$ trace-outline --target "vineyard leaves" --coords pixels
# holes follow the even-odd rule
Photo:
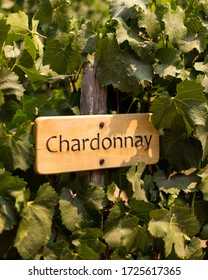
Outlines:
[[[52,219],[54,212],[54,208],[57,202],[57,195],[54,189],[47,183],[40,187],[34,200],[35,201],[28,201],[25,207],[22,212],[21,217],[20,223],[18,229],[15,241],[15,246],[18,250],[22,257],[26,259],[31,258],[49,239],[51,235],[51,231]]]
[[[201,248],[202,240],[207,240],[208,170],[208,109],[207,105],[208,81],[208,65],[207,48],[208,44],[207,1],[166,1],[128,0],[106,1],[98,0],[80,1],[52,0],[28,1],[24,0],[1,8],[0,25],[0,214],[0,242],[4,243],[0,254],[0,258],[39,259],[206,259],[208,254],[207,247]],[[33,126],[35,118],[39,116],[49,116],[74,115],[79,113],[83,68],[88,61],[95,67],[97,79],[108,89],[107,113],[152,113],[152,123],[160,134],[160,159],[157,165],[147,166],[142,162],[132,167],[104,171],[105,175],[105,188],[81,181],[80,173],[56,174],[45,176],[35,174],[33,170],[35,152]],[[95,17],[95,9],[100,11],[99,16]]]

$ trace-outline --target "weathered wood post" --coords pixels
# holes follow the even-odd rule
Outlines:
[[[86,64],[84,69],[81,89],[80,110],[80,114],[83,115],[89,115],[106,114],[107,112],[107,88],[102,86],[98,80],[96,73],[96,69],[89,63],[87,64]],[[80,177],[87,182],[104,187],[104,171],[102,170],[97,170],[93,171],[81,172]]]

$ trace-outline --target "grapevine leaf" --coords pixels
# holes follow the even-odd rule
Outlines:
[[[12,13],[8,16],[7,23],[11,26],[9,32],[9,42],[17,41],[21,39],[25,39],[23,38],[30,33],[28,26],[28,17],[25,13],[24,11],[20,11],[17,13]]]
[[[138,222],[139,220],[137,216],[131,217],[127,216],[123,219],[119,220],[117,224],[114,224],[114,226],[106,230],[104,235],[103,237],[104,239],[110,247],[115,248],[121,246],[127,245],[129,242],[129,237],[134,233],[138,226]]]
[[[208,238],[208,224],[205,224],[202,229],[201,234],[200,232],[200,237],[205,240],[207,240]]]
[[[181,59],[180,56],[180,51],[176,49],[170,48],[160,48],[156,54],[156,60],[159,62],[156,62],[155,67],[155,73],[161,76],[162,77],[171,76],[175,77],[177,74],[181,72],[181,70],[179,66],[180,64]]]
[[[160,170],[154,174],[154,180],[158,187],[159,187],[160,191],[164,191],[166,193],[172,194],[179,195],[180,191],[184,191],[186,193],[192,192],[196,191],[196,187],[199,182],[199,178],[196,174],[192,174],[188,176],[181,174],[179,174],[175,175],[168,179],[165,176],[164,172]]]
[[[34,155],[33,145],[32,145],[31,141],[31,137],[30,133],[31,129],[31,122],[29,121],[18,126],[17,130],[15,131],[8,130],[3,124],[0,124],[0,156],[1,160],[4,164],[4,166],[10,170],[14,170],[19,168],[25,171],[29,168],[33,161]]]
[[[201,162],[202,156],[202,148],[201,144],[199,140],[191,136],[189,137],[184,130],[183,131],[180,127],[177,129],[169,130],[165,130],[164,136],[161,137],[161,156],[166,159],[167,159],[170,164],[174,169],[175,170],[179,171],[188,169],[192,167],[198,168]]]
[[[186,259],[191,260],[202,260],[204,256],[202,247],[201,242],[201,240],[199,238],[195,237],[193,237],[189,243],[190,244],[186,245],[185,252],[186,250]]]
[[[12,205],[5,199],[0,195],[0,234],[5,230],[9,230],[13,228],[17,223],[18,219],[17,218],[17,214],[14,209]]]
[[[4,230],[9,230],[13,228],[17,223],[18,221],[17,213],[21,213],[21,212],[25,205],[27,201],[28,197],[28,192],[26,189],[26,183],[23,179],[18,177],[19,176],[12,176],[12,174],[8,172],[3,169],[0,169],[0,233]]]
[[[20,213],[25,205],[27,201],[28,197],[28,192],[26,189],[26,183],[23,179],[18,177],[19,176],[12,176],[12,174],[7,171],[3,170],[5,169],[0,169],[0,194],[1,196],[6,198],[15,208],[18,213]]]
[[[199,223],[194,214],[190,214],[190,209],[183,207],[172,207],[171,210],[167,210],[161,209],[153,210],[150,214],[152,219],[151,220],[148,227],[151,234],[155,237],[161,238],[162,237],[165,243],[165,248],[166,256],[170,255],[173,248],[173,244],[176,253],[180,258],[184,258],[186,256],[185,247],[185,241],[199,232],[200,228]]]
[[[42,39],[39,33],[38,34],[39,25],[39,21],[34,19],[33,17],[32,20],[32,39],[36,49],[39,55],[42,56],[44,51],[43,49],[44,47],[43,43],[41,39]]]
[[[112,1],[111,5],[111,14],[112,18],[121,18],[126,19],[130,18],[131,14],[135,9],[136,6],[138,6],[142,8],[143,10],[147,7],[146,6],[145,4],[149,1],[145,0],[118,0],[116,1]]]
[[[97,252],[94,250],[84,242],[82,241],[74,240],[72,244],[76,246],[76,259],[79,260],[97,260],[98,258],[98,252]]]
[[[201,84],[204,88],[204,92],[207,93],[208,93],[208,76],[205,75],[202,79],[201,82]]]
[[[13,72],[7,69],[0,69],[0,74],[1,78],[0,85],[0,90],[3,94],[7,96],[12,95],[16,96],[16,97],[19,101],[23,95],[24,91],[24,87],[20,84],[18,80],[18,76]]]
[[[4,104],[5,102],[4,95],[2,91],[0,89],[0,106]]]
[[[81,200],[77,197],[71,193],[69,189],[63,189],[60,199],[59,203],[59,207],[61,212],[62,220],[64,224],[70,231],[74,231],[79,224],[80,223],[86,220],[90,220],[90,217],[88,213],[84,207]]]
[[[100,229],[96,228],[86,228],[78,230],[73,233],[73,238],[79,239],[77,240],[82,243],[83,242],[88,246],[98,253],[103,253],[105,250],[105,244],[100,241],[100,239],[103,235],[103,233]]]
[[[202,72],[206,75],[208,76],[208,63],[198,62],[197,61],[194,65],[194,67],[197,71],[201,71]]]
[[[201,4],[202,5],[204,10],[206,14],[207,16],[208,14],[208,8],[207,4],[208,6],[208,1],[206,0],[199,0],[199,4]]]
[[[37,12],[36,13],[35,18],[39,20],[40,23],[44,25],[45,24],[49,25],[51,23],[52,19],[52,10],[53,12],[52,6],[49,0],[41,0],[38,2],[40,2],[38,6]]]
[[[5,45],[4,48],[4,53],[6,57],[10,59],[13,58],[17,58],[20,54],[20,50],[16,43],[12,44],[14,45]]]
[[[187,30],[187,29],[184,24],[185,14],[182,8],[179,7],[181,6],[178,6],[175,11],[171,11],[170,7],[168,11],[165,15],[164,14],[163,20],[165,24],[165,32],[168,36],[171,43],[173,44],[177,43],[186,36]]]
[[[98,35],[93,24],[93,23],[88,21],[84,24],[82,24],[78,32],[77,44],[84,54],[92,54],[95,50],[98,40]]]
[[[130,209],[129,214],[134,215],[138,217],[143,221],[147,222],[148,224],[150,217],[150,212],[154,209],[154,205],[152,203],[144,201],[139,201],[134,198],[132,200],[131,198],[129,205]]]
[[[208,201],[208,164],[204,169],[199,172],[198,175],[202,178],[201,183],[199,187],[201,191],[203,194],[203,199],[206,201]]]
[[[177,105],[179,111],[183,112],[182,116],[183,116],[185,120],[186,118],[192,127],[196,125],[205,125],[207,117],[207,102],[205,97],[203,93],[204,88],[198,83],[194,81],[184,81],[177,85],[177,95],[175,99],[176,99]]]
[[[184,81],[177,85],[177,95],[174,97],[169,97],[168,92],[161,93],[159,97],[153,102],[151,109],[154,112],[152,120],[156,128],[171,128],[172,124],[177,118],[181,116],[186,124],[188,129],[190,127],[193,129],[195,125],[205,125],[206,120],[207,108],[206,99],[203,93],[203,88],[198,82],[194,81]]]
[[[152,69],[151,64],[146,63],[141,61],[139,58],[127,53],[123,52],[119,47],[117,42],[115,38],[109,35],[109,37],[102,39],[97,50],[97,56],[98,62],[97,71],[98,77],[100,81],[103,85],[112,85],[120,90],[124,92],[131,92],[137,94],[140,87],[140,81],[152,81]]]
[[[148,252],[148,250],[153,244],[153,239],[150,233],[149,232],[146,228],[147,227],[136,226],[136,222],[135,224],[135,228],[128,233],[123,235],[122,236],[122,243],[121,245],[125,247],[128,252],[130,252],[129,251],[133,253],[138,251],[139,250],[145,253],[146,252]]]
[[[116,224],[122,219],[126,216],[126,208],[123,201],[118,201],[110,210],[110,212],[105,222],[104,227],[107,229],[112,227]]]
[[[0,21],[0,48],[1,50],[3,46],[5,41],[6,41],[7,35],[10,27],[7,24],[5,19],[1,18]]]
[[[44,53],[44,57],[43,60],[44,64],[49,64],[53,70],[57,72],[59,74],[63,74],[70,73],[78,69],[80,61],[80,54],[79,49],[75,42],[72,42],[72,41],[68,39],[66,43],[66,39],[67,35],[62,34],[63,36],[62,38],[54,39],[52,40],[48,39],[46,45],[46,49]]]
[[[150,38],[157,38],[161,31],[160,23],[157,18],[156,14],[153,12],[152,12],[150,8],[146,8],[141,15],[141,17],[138,22],[139,27],[141,28],[145,28],[145,29],[147,33]]]
[[[116,31],[116,38],[118,42],[119,45],[126,41],[128,41],[128,42],[132,49],[143,61],[146,60],[148,61],[149,57],[154,45],[151,41],[146,40],[138,35],[137,32],[135,32],[127,26],[127,24],[121,19],[119,19],[117,24]]]
[[[180,50],[184,53],[187,53],[195,49],[200,53],[204,51],[206,47],[206,29],[203,25],[201,21],[199,18],[194,16],[194,17],[189,18],[186,23],[186,25],[188,29],[188,33],[186,37],[182,40],[178,42],[178,46]]]
[[[35,18],[38,19],[45,29],[45,25],[50,27],[53,25],[58,27],[59,29],[64,30],[68,28],[70,21],[72,12],[71,14],[70,2],[65,0],[40,0],[40,2],[38,6],[38,9],[36,13]]]
[[[204,161],[208,156],[208,119],[205,126],[197,126],[196,129],[195,133],[197,138],[200,140],[203,150],[203,155],[202,160]]]
[[[52,219],[54,212],[54,208],[57,202],[57,195],[53,188],[47,183],[39,187],[36,197],[34,201],[29,201],[23,211],[22,215],[18,229],[15,241],[15,246],[20,254],[24,259],[28,259],[34,256],[37,252],[43,245],[47,243],[51,235],[51,229]]]
[[[102,187],[90,185],[85,190],[77,188],[77,193],[73,194],[70,189],[63,189],[60,200],[59,205],[60,203],[60,209],[62,217],[62,221],[69,230],[74,231],[78,227],[80,223],[91,220],[91,219],[95,220],[100,218],[99,210],[103,209],[107,202],[105,198],[105,193]]]
[[[127,177],[128,181],[132,184],[133,192],[133,197],[137,199],[138,200],[142,200],[147,201],[147,200],[146,196],[145,191],[142,186],[143,184],[143,180],[142,182],[141,177],[145,168],[146,167],[144,162],[140,162],[137,166],[132,166],[129,170],[127,174]]]

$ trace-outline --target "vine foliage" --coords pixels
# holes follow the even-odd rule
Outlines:
[[[123,0],[101,1],[97,0],[79,1],[81,6],[85,6],[85,13],[81,15],[77,1],[57,0],[9,1],[1,0],[0,6],[0,259],[7,259],[207,259],[208,253],[206,242],[208,238],[208,127],[207,105],[208,87],[208,2],[204,0],[156,0]],[[153,112],[152,123],[160,132],[160,159],[157,165],[147,166],[142,162],[132,167],[105,171],[105,188],[88,183],[80,182],[78,174],[70,173],[41,176],[34,173],[33,164],[35,155],[33,131],[33,124],[36,117],[41,116],[79,115],[79,106],[83,65],[90,62],[96,69],[98,78],[102,85],[108,87],[108,113]],[[99,19],[95,14],[97,8]]]

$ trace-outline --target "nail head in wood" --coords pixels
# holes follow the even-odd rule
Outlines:
[[[100,159],[100,163],[99,161],[100,165],[103,165],[105,161],[104,159]]]
[[[105,123],[104,122],[100,122],[99,127],[102,129],[104,127]]]

